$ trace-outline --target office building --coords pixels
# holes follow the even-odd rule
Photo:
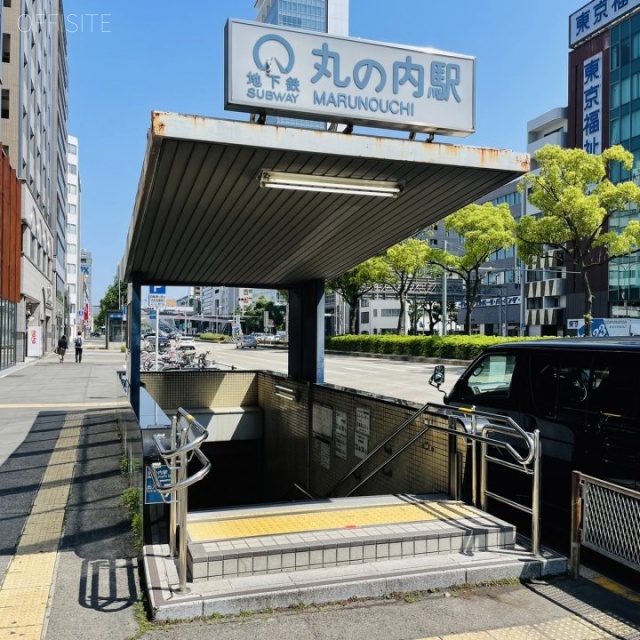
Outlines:
[[[93,323],[94,314],[93,310],[92,287],[92,275],[93,271],[92,254],[86,250],[81,250],[80,259],[80,274],[79,283],[82,317],[82,327],[85,334],[89,333],[94,330]]]
[[[22,229],[21,289],[16,322],[17,358],[23,359],[28,331],[35,328],[42,334],[41,355],[52,349],[66,325],[66,204],[68,89],[66,39],[62,0],[14,0],[3,2],[2,27],[2,146],[20,180],[20,198]]]
[[[81,227],[81,183],[79,174],[78,153],[78,139],[69,135],[68,140],[67,165],[67,192],[66,259],[66,272],[67,278],[66,282],[68,297],[68,310],[67,329],[68,335],[76,335],[78,329],[82,330],[84,315],[82,300],[80,265]]]
[[[257,21],[274,25],[317,32],[348,36],[349,28],[349,0],[256,0]],[[292,118],[269,116],[266,120],[266,124],[317,129],[326,129],[325,123]]]
[[[582,148],[591,153],[598,153],[613,145],[620,144],[633,153],[635,160],[632,172],[627,172],[618,165],[613,166],[610,178],[614,182],[640,179],[640,4],[637,0],[626,2],[594,0],[571,14],[569,22],[569,125],[568,144],[572,147]],[[595,296],[593,317],[640,317],[640,263],[636,254],[614,260],[593,275],[592,282]],[[625,228],[631,220],[639,220],[638,208],[631,207],[611,217],[610,228],[615,231]],[[579,319],[582,315],[580,295],[569,295],[567,316]],[[575,292],[581,294],[578,281]]]

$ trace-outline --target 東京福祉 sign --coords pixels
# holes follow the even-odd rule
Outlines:
[[[430,132],[448,135],[467,136],[475,131],[475,61],[473,57],[424,48],[415,48],[287,29],[259,23],[231,20],[226,24],[225,109],[331,122],[340,122],[420,132]]]

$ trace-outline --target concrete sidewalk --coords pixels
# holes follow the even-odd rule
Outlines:
[[[142,600],[136,551],[128,514],[120,502],[126,483],[120,472],[122,453],[117,428],[125,421],[135,420],[116,373],[124,364],[124,354],[115,349],[107,351],[98,344],[86,347],[82,364],[75,364],[72,359],[60,364],[54,354],[0,374],[0,578],[0,640],[18,639],[75,640],[126,640],[130,638],[193,640],[201,638],[277,638],[281,640],[326,640],[344,638],[356,640],[412,640],[434,638],[487,640],[491,638],[570,638],[581,640],[604,638],[640,638],[640,598],[636,593],[606,589],[602,578],[571,580],[564,576],[546,580],[465,587],[449,593],[397,594],[392,598],[360,600],[321,607],[312,606],[171,624],[151,624],[140,629],[136,603]]]

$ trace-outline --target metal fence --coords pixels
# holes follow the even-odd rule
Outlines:
[[[579,577],[580,557],[580,547],[584,546],[640,572],[640,491],[636,491],[577,472],[573,472],[572,495],[572,521],[570,566],[573,577]]]

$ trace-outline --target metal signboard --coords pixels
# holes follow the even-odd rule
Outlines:
[[[155,487],[150,469],[147,464],[145,467],[145,504],[156,504],[163,503],[162,497],[159,491]],[[171,478],[171,470],[169,466],[165,465],[161,465],[156,468],[156,474],[157,474],[161,484],[164,487],[170,484]]]
[[[640,0],[593,0],[569,16],[569,48],[574,48],[580,43],[602,31],[605,27],[609,27],[622,19],[640,6]]]
[[[426,48],[418,48],[308,32],[251,22],[230,20],[226,25],[225,108],[253,113],[262,113],[314,120],[358,124],[403,130],[465,136],[475,132],[475,61],[473,57]]]

